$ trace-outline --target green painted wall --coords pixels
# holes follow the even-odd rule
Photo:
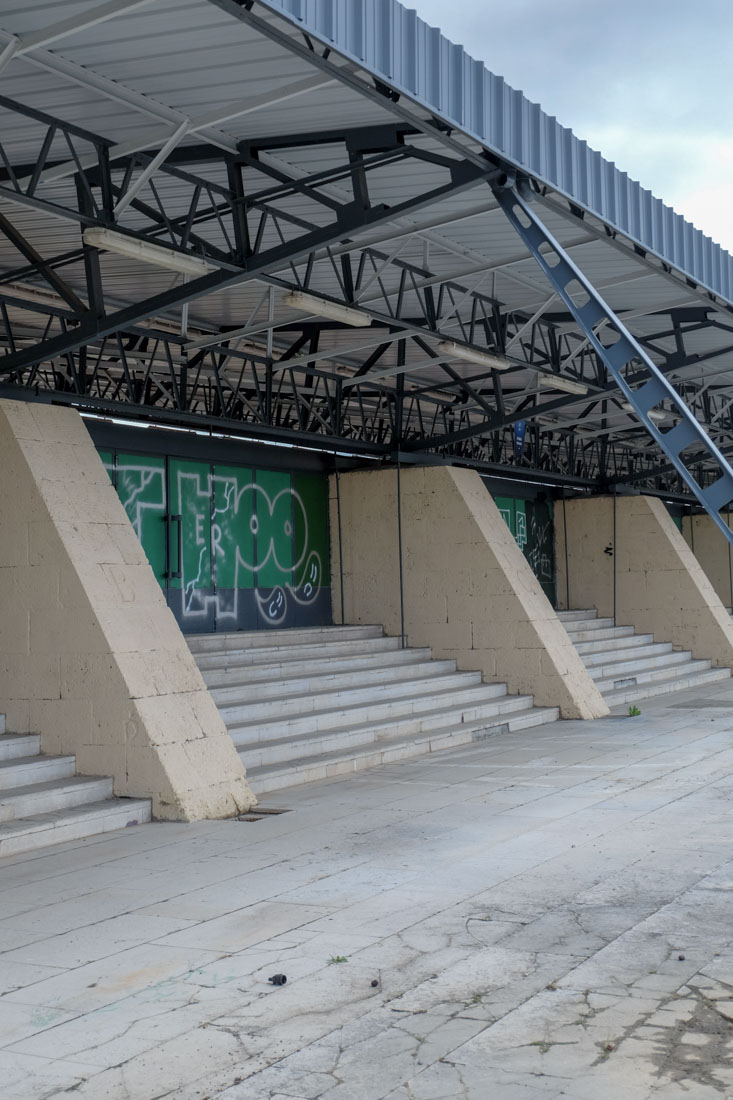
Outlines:
[[[254,502],[254,492],[252,488],[254,473],[251,468],[217,465],[213,480],[214,504],[214,546],[216,577],[219,584],[226,588],[254,588],[255,543]]]
[[[291,474],[258,470],[255,475],[256,495],[256,573],[259,587],[272,588],[293,583],[293,570],[295,529],[293,509],[295,504],[291,490]]]
[[[257,469],[170,457],[99,452],[172,608],[185,630],[253,629],[259,626],[317,625],[331,622],[327,480],[326,475]]]
[[[556,597],[555,584],[554,541],[553,511],[550,502],[517,498],[495,496],[495,503],[512,533],[518,545],[523,552],[549,600],[554,606]]]
[[[293,477],[293,489],[303,505],[295,509],[295,586],[318,588],[330,583],[330,558],[328,512],[328,484],[326,478],[319,475],[295,473]]]
[[[210,468],[208,464],[170,458],[168,472],[168,497],[171,516],[170,531],[173,536],[170,540],[171,569],[182,573],[182,577],[169,577],[169,586],[174,588],[191,587],[198,590],[211,588],[212,584],[211,549],[211,514],[212,510]]]

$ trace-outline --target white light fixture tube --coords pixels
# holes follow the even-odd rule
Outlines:
[[[371,325],[372,319],[369,315],[357,309],[352,308],[312,295],[298,291],[294,291],[285,295],[283,300],[285,305],[296,310],[338,321],[353,327],[367,327]]]
[[[440,341],[437,346],[439,352],[443,355],[461,359],[477,365],[496,370],[506,370],[513,365],[505,358],[451,341]]]
[[[549,388],[560,390],[570,394],[585,395],[588,393],[588,386],[583,383],[566,378],[562,376],[548,375],[544,374],[540,376],[540,385]]]
[[[666,420],[670,414],[664,411],[656,410],[650,410],[647,414],[650,419],[659,422]],[[639,415],[632,405],[627,402],[623,402],[621,407],[624,411]]]
[[[100,227],[87,227],[83,233],[83,239],[85,244],[135,260],[171,270],[187,275],[200,276],[213,271],[214,267],[202,259],[182,254],[171,249],[136,239],[109,229]]]

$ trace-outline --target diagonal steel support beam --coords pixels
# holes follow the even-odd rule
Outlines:
[[[513,186],[495,190],[497,199],[510,223],[534,257],[555,292],[563,301],[642,423],[687,486],[729,541],[733,544],[733,534],[718,511],[733,499],[733,468],[690,411],[687,405],[640,344],[550,233],[534,210]],[[712,485],[700,485],[683,453],[693,446],[697,465],[701,450],[715,473]],[[623,370],[637,359],[646,370],[649,376],[634,390]],[[649,415],[663,404],[668,415],[676,420],[675,426],[665,432]]]
[[[40,255],[30,243],[4,214],[0,213],[0,230],[20,253],[43,277],[49,284],[74,311],[80,315],[86,313],[87,307],[75,292]]]

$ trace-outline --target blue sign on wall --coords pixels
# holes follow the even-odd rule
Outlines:
[[[526,432],[526,420],[520,420],[515,422],[514,427],[514,456],[517,461],[522,457],[524,449]]]

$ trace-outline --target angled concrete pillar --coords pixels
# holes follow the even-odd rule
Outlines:
[[[711,518],[707,514],[683,517],[683,535],[723,604],[729,609],[733,605],[733,556],[730,545]],[[729,516],[726,521],[731,525],[731,520]]]
[[[557,589],[560,606],[582,609],[596,607],[600,616],[614,616],[618,625],[632,625],[639,632],[653,633],[658,641],[667,641],[721,667],[733,667],[733,623],[715,590],[660,499],[644,496],[617,496],[615,506],[615,541],[614,536],[614,497],[606,496],[569,500],[556,506],[555,516],[557,576]]]
[[[115,794],[151,798],[155,817],[180,820],[228,816],[249,808],[254,802],[240,760],[81,419],[74,410],[17,401],[0,401],[0,711],[6,711],[9,730],[40,733],[43,752],[75,754],[79,773],[113,776]]]
[[[608,714],[607,707],[476,471],[437,466],[404,470],[401,477],[405,628],[409,646],[430,646],[435,657],[455,659],[460,670],[479,670],[487,682],[506,682],[511,693],[532,694],[539,705],[559,706],[564,718],[589,718]],[[339,479],[340,541],[335,478],[331,479],[332,571],[336,622],[340,616],[340,573],[343,564],[344,620],[352,624],[381,623],[390,635],[401,634],[397,507],[397,473],[393,469],[342,474]]]

